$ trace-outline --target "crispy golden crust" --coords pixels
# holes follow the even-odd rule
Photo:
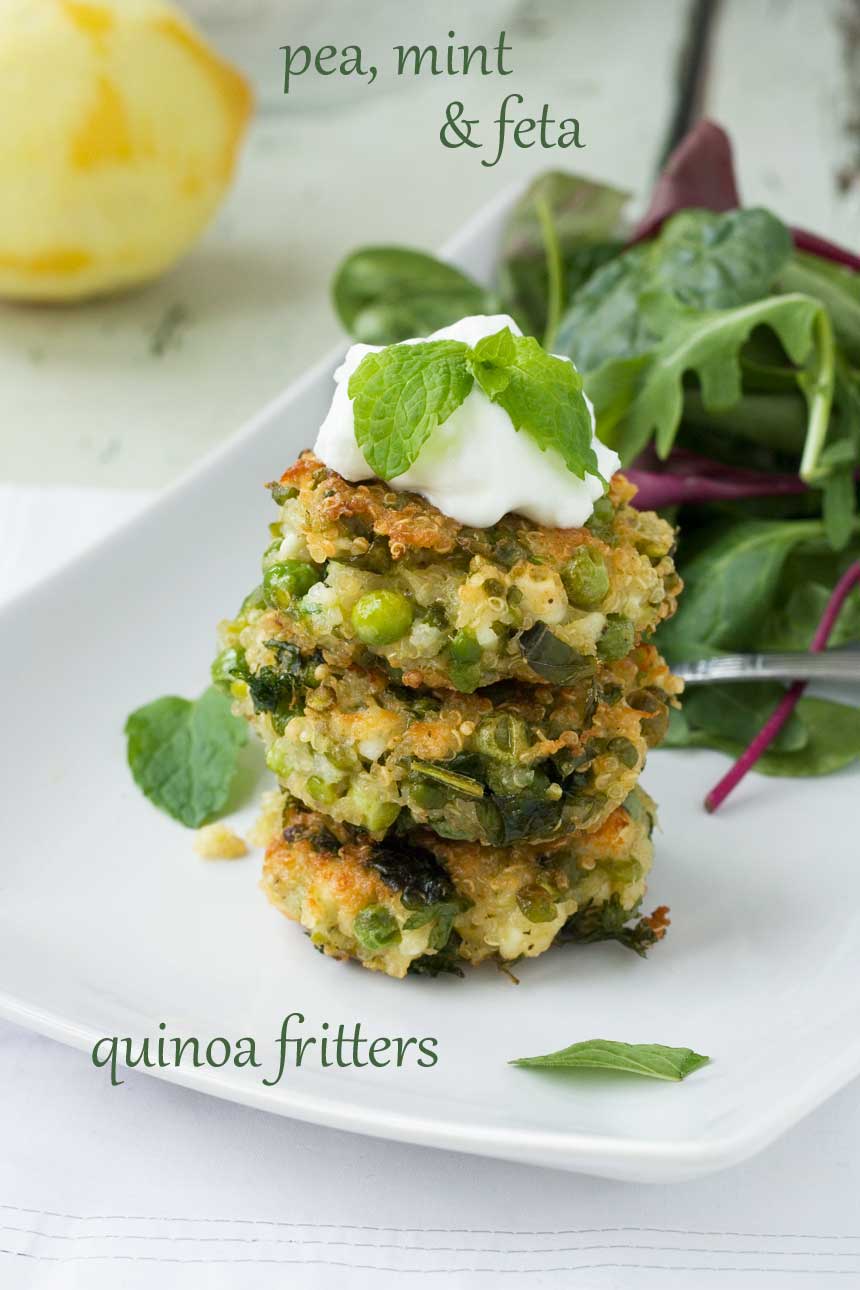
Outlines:
[[[331,549],[323,558],[336,553],[338,537],[343,528],[350,529],[349,521],[357,520],[372,533],[387,538],[393,559],[399,559],[411,548],[446,554],[455,549],[458,530],[462,527],[418,495],[395,493],[382,482],[353,485],[325,466],[307,450],[282,476],[280,482],[284,486],[297,488],[310,520],[310,526],[321,553],[326,550],[328,534]]]
[[[506,515],[492,530],[492,541],[485,531],[465,525],[447,516],[420,495],[393,491],[382,481],[353,484],[323,464],[312,452],[306,450],[278,481],[286,488],[296,488],[308,516],[309,547],[315,560],[335,559],[343,549],[343,533],[363,530],[359,548],[373,535],[385,538],[394,561],[419,551],[446,555],[459,549],[472,555],[490,553],[494,542],[505,536],[518,539],[535,558],[562,565],[583,543],[605,552],[608,545],[586,528],[562,529],[541,527],[516,514]],[[638,512],[629,513],[628,507],[637,490],[621,473],[611,479],[608,496],[617,514],[615,537],[623,542],[639,531]],[[673,545],[670,526],[660,519],[656,528],[667,552]]]
[[[645,638],[674,611],[681,585],[672,558],[674,531],[661,517],[628,505],[634,490],[622,476],[613,477],[608,497],[600,500],[588,525],[578,529],[546,529],[512,513],[485,530],[458,524],[416,494],[397,493],[381,482],[351,484],[306,452],[273,488],[281,511],[263,560],[263,584],[252,593],[239,616],[244,623],[263,613],[269,637],[293,644],[308,656],[318,652],[333,669],[383,667],[395,681],[413,689],[447,688],[466,693],[513,677],[531,684],[561,684],[573,676],[581,659],[613,659]],[[382,594],[400,607],[395,637],[366,626],[367,606]],[[566,674],[559,676],[559,658],[570,660]]]
[[[358,831],[293,805],[285,805],[283,827],[267,847],[262,886],[271,902],[289,918],[302,923],[318,949],[335,958],[356,958],[365,966],[400,978],[410,971],[450,970],[457,962],[508,961],[541,954],[557,940],[617,939],[641,952],[664,934],[665,910],[631,929],[624,927],[640,905],[652,859],[653,802],[639,789],[596,832],[556,839],[548,845],[520,844],[499,848],[443,840],[421,829],[382,846]]]

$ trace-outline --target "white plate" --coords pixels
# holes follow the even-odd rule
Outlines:
[[[255,1036],[266,1069],[171,1068],[152,1072],[210,1093],[312,1121],[387,1137],[635,1180],[679,1180],[734,1163],[762,1147],[860,1071],[860,925],[857,773],[798,783],[751,777],[719,816],[709,819],[699,804],[726,761],[715,754],[656,754],[644,780],[662,806],[651,901],[672,905],[671,935],[645,962],[611,944],[560,951],[518,967],[519,987],[491,969],[457,979],[395,981],[317,956],[299,930],[270,908],[256,887],[259,860],[207,865],[192,854],[190,834],[150,807],[133,786],[124,761],[123,722],[128,711],[163,692],[197,694],[206,682],[216,619],[231,612],[255,577],[270,509],[261,483],[276,476],[313,437],[330,392],[331,358],[295,386],[184,482],[94,551],[0,612],[0,666],[4,680],[3,858],[0,873],[0,1013],[86,1050],[101,1036],[158,1037],[161,1020],[171,1036]],[[436,1036],[441,1060],[431,1069],[300,1068],[267,1089],[281,1018],[293,1010],[305,1015],[304,1035],[360,1020],[367,1036]],[[617,1078],[567,1077],[512,1068],[506,1060],[593,1037],[687,1045],[712,1056],[713,1063],[680,1086]],[[490,271],[505,202],[476,220],[450,248],[453,258],[485,277]]]

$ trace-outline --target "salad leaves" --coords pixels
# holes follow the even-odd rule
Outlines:
[[[418,251],[395,247],[380,246],[364,248],[350,255],[337,270],[332,290],[336,310],[345,328],[356,340],[369,344],[387,345],[410,338],[425,336],[468,315],[497,312],[498,304],[494,296],[451,265]]]

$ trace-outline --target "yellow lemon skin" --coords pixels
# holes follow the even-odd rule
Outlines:
[[[252,95],[244,79],[205,44],[176,8],[162,0],[0,0],[0,297],[36,301],[75,300],[124,288],[157,277],[191,245],[216,209],[232,177],[237,152],[252,108]]]

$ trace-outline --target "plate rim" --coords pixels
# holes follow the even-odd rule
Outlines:
[[[860,1035],[794,1094],[785,1096],[729,1132],[678,1138],[638,1138],[560,1130],[468,1126],[419,1114],[364,1108],[340,1097],[323,1097],[286,1089],[277,1096],[262,1087],[234,1083],[216,1071],[144,1068],[143,1073],[176,1085],[262,1111],[365,1136],[615,1178],[651,1182],[678,1182],[738,1164],[764,1148],[860,1074]],[[50,596],[55,581],[99,558],[119,534],[127,534],[179,500],[223,460],[241,453],[245,444],[342,360],[348,343],[338,343],[131,516],[79,554],[59,564],[52,572],[12,594],[0,607],[0,623],[5,624],[34,600]],[[102,1036],[89,1026],[36,1005],[0,986],[0,1018],[87,1053]],[[457,262],[478,234],[490,227],[528,185],[529,179],[509,184],[476,211],[440,249],[440,257]]]
[[[629,1181],[671,1183],[689,1180],[736,1165],[763,1150],[860,1073],[860,1037],[827,1067],[829,1078],[804,1084],[800,1097],[777,1100],[768,1114],[762,1114],[730,1133],[684,1138],[635,1138],[568,1131],[465,1126],[421,1115],[362,1108],[343,1099],[287,1091],[278,1098],[260,1086],[238,1084],[222,1078],[218,1071],[185,1071],[180,1067],[125,1069],[254,1109],[338,1130],[388,1140]],[[0,989],[0,1018],[89,1054],[102,1036],[90,1027],[25,1002]],[[636,1168],[635,1180],[628,1166]]]

